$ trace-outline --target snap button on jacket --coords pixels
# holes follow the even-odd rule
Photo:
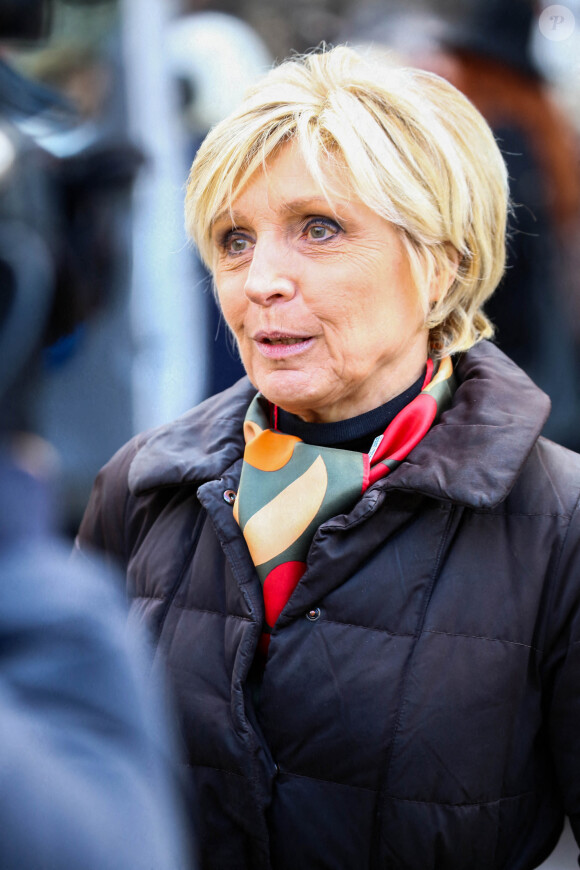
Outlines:
[[[580,457],[539,437],[550,407],[547,398],[493,345],[483,342],[457,360],[458,386],[453,405],[398,469],[369,489],[348,515],[336,516],[320,527],[310,548],[307,570],[274,627],[258,701],[253,662],[264,618],[260,584],[225,493],[237,491],[243,450],[242,421],[255,391],[246,379],[170,424],[135,438],[99,473],[79,535],[80,548],[98,547],[125,567],[133,609],[148,623],[171,677],[195,791],[191,809],[200,845],[202,867],[223,870],[377,870],[530,870],[545,859],[557,841],[566,812],[580,837],[580,590],[579,529]]]

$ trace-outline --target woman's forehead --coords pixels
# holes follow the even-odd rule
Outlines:
[[[235,184],[232,197],[225,201],[211,223],[215,224],[225,219],[234,220],[240,208],[244,209],[254,196],[267,197],[271,205],[283,212],[298,213],[308,206],[323,205],[339,210],[341,204],[358,201],[348,174],[343,164],[339,162],[334,154],[323,154],[309,165],[298,142],[291,140],[269,155],[237,189]]]

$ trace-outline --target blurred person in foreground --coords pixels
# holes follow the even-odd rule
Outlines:
[[[56,510],[53,450],[37,436],[13,430],[11,422],[16,416],[12,395],[30,386],[28,368],[36,354],[41,312],[46,312],[45,286],[33,261],[39,258],[39,239],[0,220],[0,458],[0,820],[5,833],[0,844],[0,866],[6,870],[61,870],[66,867],[87,870],[187,870],[191,867],[175,753],[176,743],[158,676],[152,681],[151,656],[141,626],[127,624],[127,608],[119,578],[104,566],[70,561],[70,545],[59,536]],[[30,351],[30,358],[20,353],[23,346]]]
[[[209,133],[193,162],[186,198],[187,226],[212,274],[224,317],[236,338],[248,377],[174,422],[134,438],[100,471],[78,537],[79,548],[98,547],[125,566],[134,607],[155,634],[175,689],[198,798],[202,867],[235,870],[386,867],[409,870],[525,870],[538,866],[556,845],[566,812],[580,837],[580,693],[579,456],[540,437],[550,401],[513,362],[487,340],[493,331],[482,307],[502,277],[508,192],[506,170],[492,133],[478,111],[451,84],[428,72],[399,68],[341,47],[287,61],[260,80],[236,111]]]
[[[0,820],[4,834],[0,846],[0,866],[5,870],[61,870],[65,868],[101,870],[189,870],[192,866],[176,760],[176,742],[158,675],[152,676],[151,655],[141,626],[127,626],[127,605],[119,578],[103,565],[70,562],[70,546],[59,535],[56,505],[54,451],[36,435],[22,432],[29,401],[40,376],[42,350],[61,300],[57,265],[44,231],[58,222],[59,215],[47,182],[45,154],[20,129],[17,120],[53,110],[52,97],[0,61]]]
[[[184,827],[170,724],[163,713],[160,685],[149,685],[150,662],[145,640],[137,626],[127,626],[126,606],[116,578],[102,567],[71,565],[68,545],[60,540],[53,526],[49,486],[39,470],[39,446],[21,438],[0,449],[0,818],[5,835],[0,845],[0,866],[6,870],[61,870],[66,867],[87,870],[188,870],[192,865]]]

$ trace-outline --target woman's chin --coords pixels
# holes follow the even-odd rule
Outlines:
[[[308,410],[317,406],[322,397],[320,387],[317,388],[316,380],[311,373],[297,370],[279,369],[279,370],[261,374],[251,380],[260,392],[272,403],[298,416],[308,415]]]

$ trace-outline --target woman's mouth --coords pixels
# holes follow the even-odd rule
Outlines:
[[[292,335],[288,334],[271,332],[272,333],[260,332],[253,337],[260,352],[266,357],[270,359],[281,359],[299,354],[308,349],[314,340],[312,336],[302,335]]]

